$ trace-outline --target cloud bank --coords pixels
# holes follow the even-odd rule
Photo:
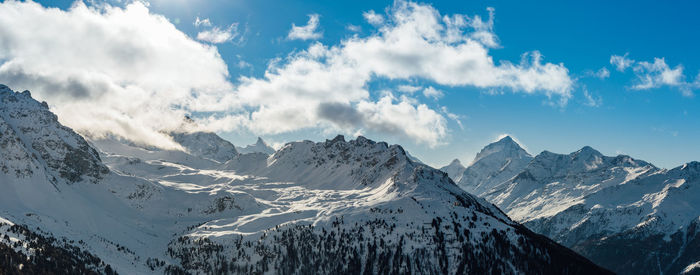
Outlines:
[[[519,65],[504,61],[497,65],[488,53],[490,49],[497,46],[498,39],[493,32],[493,9],[489,9],[490,18],[485,21],[478,16],[454,15],[444,16],[430,6],[407,2],[396,2],[385,17],[368,11],[363,15],[378,28],[378,32],[367,37],[354,36],[335,45],[313,44],[306,50],[294,53],[285,59],[270,65],[263,78],[242,77],[236,93],[243,104],[261,107],[251,113],[251,127],[262,133],[277,133],[291,131],[306,127],[338,127],[342,129],[363,129],[372,131],[396,133],[433,146],[440,144],[448,134],[446,120],[439,112],[405,95],[396,99],[389,90],[388,95],[372,103],[373,92],[367,89],[367,83],[378,78],[401,80],[421,79],[447,86],[467,86],[496,89],[507,89],[514,92],[539,93],[558,98],[560,103],[565,104],[570,97],[573,82],[563,64],[542,63],[542,57],[538,52],[526,53]],[[444,93],[430,86],[422,93],[427,97],[438,99]],[[419,89],[408,85],[399,85],[396,91],[411,94]]]
[[[148,144],[156,144],[162,147],[178,147],[158,131],[177,127],[185,113],[200,111],[216,111],[228,109],[218,102],[232,89],[226,65],[216,48],[196,42],[180,31],[165,17],[151,13],[143,3],[135,2],[122,8],[108,6],[90,7],[78,1],[67,11],[43,7],[38,3],[8,1],[0,5],[0,81],[16,89],[29,89],[40,99],[48,101],[63,123],[83,133],[103,135],[108,133]]]
[[[445,116],[460,123],[457,116],[438,106],[433,108],[411,96],[420,89],[425,97],[437,100],[445,94],[440,87],[473,87],[543,95],[565,104],[570,99],[573,82],[563,64],[544,63],[539,52],[524,53],[521,63],[495,62],[488,52],[500,45],[493,31],[494,9],[488,9],[489,19],[484,21],[479,15],[442,15],[429,5],[398,1],[383,16],[372,12],[364,15],[377,28],[375,33],[363,37],[356,35],[329,46],[315,41],[307,48],[271,62],[262,77],[238,76],[235,85],[230,82],[227,67],[216,47],[198,42],[180,31],[165,17],[151,13],[143,3],[135,2],[121,8],[108,6],[90,7],[79,1],[67,11],[43,7],[36,3],[11,1],[0,4],[0,81],[18,89],[31,89],[41,100],[47,100],[63,122],[81,132],[96,135],[112,134],[150,145],[177,147],[162,131],[178,128],[184,114],[195,114],[201,129],[217,131],[249,130],[259,134],[278,134],[312,128],[349,133],[373,132],[407,138],[431,146],[443,144],[449,133]],[[307,26],[291,26],[290,39],[314,39],[320,36],[318,15],[311,15]],[[377,79],[389,79],[404,83],[393,91],[371,91],[368,84]],[[212,43],[220,43],[231,38],[213,33],[196,38]],[[417,79],[432,84],[424,88],[408,85]],[[212,27],[207,19],[195,20],[198,27]]]

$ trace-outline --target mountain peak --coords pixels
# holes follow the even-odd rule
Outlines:
[[[693,161],[686,163],[679,167],[681,171],[687,171],[685,172],[696,174],[700,174],[700,162],[696,161]]]
[[[44,171],[51,171],[49,180],[53,185],[62,179],[69,184],[85,180],[96,184],[109,170],[103,164],[96,150],[87,143],[84,138],[59,122],[57,116],[48,109],[48,105],[32,98],[30,91],[15,92],[5,85],[0,84],[0,142],[3,148],[0,152],[0,174],[14,173],[16,177],[30,175],[39,170],[38,166],[43,166]],[[7,143],[13,149],[6,149]],[[11,172],[9,168],[17,168]]]
[[[590,146],[585,146],[575,152],[571,153],[572,156],[577,157],[582,157],[586,158],[591,157],[601,157],[604,155]]]
[[[234,145],[212,132],[173,132],[171,135],[174,141],[178,143],[191,154],[199,157],[212,160],[223,163],[233,158],[238,155],[238,153]]]
[[[497,141],[489,144],[480,151],[477,155],[472,164],[477,162],[487,157],[498,154],[503,158],[517,158],[530,157],[530,154],[526,151],[513,139],[509,136],[505,136]]]
[[[336,137],[331,140],[329,140],[330,143],[341,142],[345,142],[345,139],[343,135],[337,135]]]
[[[454,182],[459,182],[461,179],[465,170],[466,170],[466,167],[462,165],[459,159],[455,159],[447,165],[439,169],[444,172],[446,172],[449,176],[449,177],[453,179]]]
[[[518,143],[508,135],[505,136],[499,139],[496,143]]]
[[[248,145],[244,147],[242,147],[236,146],[237,151],[242,154],[257,153],[262,153],[267,155],[271,155],[274,154],[275,150],[271,147],[260,137],[258,137],[255,144]]]
[[[261,137],[258,137],[256,143],[256,145],[264,146],[268,146],[267,145]]]

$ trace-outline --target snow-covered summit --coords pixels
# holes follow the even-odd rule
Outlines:
[[[0,223],[24,224],[42,234],[52,234],[58,241],[79,246],[62,253],[90,254],[91,263],[105,263],[118,272],[128,274],[161,273],[278,273],[282,274],[377,273],[463,274],[468,273],[607,273],[586,259],[514,222],[495,206],[460,189],[445,173],[411,160],[401,146],[372,141],[362,137],[347,142],[342,136],[323,142],[291,142],[271,156],[261,153],[237,154],[225,162],[215,161],[222,149],[233,146],[209,146],[223,143],[214,134],[184,132],[174,136],[188,152],[144,148],[116,139],[91,141],[102,150],[100,155],[81,137],[58,123],[45,105],[32,100],[28,92],[19,94],[4,89],[0,94],[0,163],[8,167],[0,175]],[[47,180],[66,175],[65,182],[95,179],[96,184],[50,185]],[[24,256],[37,246],[14,246],[14,251]],[[11,235],[0,224],[0,234],[13,237],[10,241],[19,244],[17,234]],[[109,272],[103,264],[93,264],[93,272]],[[7,248],[6,239],[0,237],[0,249]],[[22,174],[21,167],[27,167],[29,175]]]
[[[679,273],[688,265],[699,261],[700,253],[693,244],[700,242],[700,198],[700,191],[697,187],[700,179],[700,162],[691,162],[670,170],[660,169],[649,163],[626,155],[606,156],[588,145],[574,152],[563,155],[544,150],[519,168],[509,172],[512,177],[493,180],[485,178],[460,178],[460,186],[495,204],[515,220],[521,222],[534,231],[545,235],[585,255],[596,262],[617,272],[632,274],[647,273]],[[500,162],[484,163],[485,157],[468,167],[464,171],[502,171],[503,166]]]
[[[27,177],[46,174],[47,180],[53,184],[61,182],[70,184],[84,180],[95,183],[109,170],[102,163],[98,154],[83,138],[72,130],[60,124],[55,114],[51,112],[45,102],[39,102],[33,99],[29,90],[19,93],[12,91],[9,87],[0,84],[0,149],[0,174],[17,177]]]
[[[269,157],[261,153],[242,154],[222,166],[224,170],[201,169],[159,160],[133,161],[113,154],[109,158],[114,170],[158,183],[154,188],[147,185],[125,193],[122,198],[152,216],[192,222],[185,231],[175,231],[173,239],[159,251],[169,250],[169,262],[190,272],[201,273],[226,267],[241,271],[255,272],[271,268],[279,273],[291,273],[290,265],[314,273],[330,270],[366,270],[370,273],[389,268],[404,272],[460,274],[485,270],[512,272],[577,270],[602,271],[583,259],[547,240],[533,234],[511,220],[496,207],[461,190],[445,173],[410,160],[402,146],[373,141],[363,137],[348,141],[341,135],[322,142],[302,141],[289,143]],[[402,256],[396,263],[385,262],[388,254]],[[221,261],[219,255],[240,255],[234,260]],[[529,249],[537,249],[541,254],[533,255],[525,253]],[[323,259],[320,263],[307,262],[308,257]],[[254,242],[254,248],[242,244]],[[320,246],[328,249],[313,249]]]
[[[456,180],[457,184],[465,190],[476,195],[482,195],[491,189],[497,184],[507,180],[519,173],[532,159],[531,155],[509,136],[505,136],[499,140],[488,145],[479,152],[473,162],[469,166],[465,168],[461,175],[454,176],[452,180]]]
[[[238,190],[262,195],[263,201],[271,207],[260,214],[210,221],[192,230],[187,236],[196,239],[197,243],[179,241],[168,248],[178,253],[196,253],[194,259],[200,259],[195,268],[211,266],[215,271],[221,263],[202,256],[204,249],[196,244],[207,244],[210,240],[220,246],[223,254],[249,255],[254,249],[241,248],[240,241],[253,240],[257,242],[255,251],[269,251],[268,261],[280,266],[282,273],[291,272],[286,265],[291,262],[300,262],[293,268],[324,273],[323,270],[364,270],[371,273],[390,267],[400,273],[406,272],[459,274],[478,272],[482,265],[499,266],[495,271],[518,273],[552,268],[550,272],[561,272],[560,264],[570,265],[565,269],[575,273],[588,269],[582,261],[543,239],[539,239],[513,222],[496,207],[463,191],[443,172],[410,160],[402,146],[373,141],[361,136],[354,140],[347,141],[341,135],[323,142],[302,141],[288,143],[253,170],[237,168],[245,163],[227,162],[230,169],[236,171],[255,171],[247,176],[259,176],[230,185]],[[553,262],[544,267],[536,263],[524,263],[523,250],[536,249]],[[510,251],[483,263],[479,255],[491,255],[497,246]],[[239,268],[244,264],[260,265],[259,256],[230,263]],[[400,262],[381,264],[389,250],[391,255],[403,255]],[[322,259],[320,264],[306,265],[307,257]],[[333,259],[322,250],[311,248],[322,246],[333,253]],[[347,263],[337,267],[337,258],[342,258]],[[354,255],[341,251],[356,251]],[[193,258],[191,254],[187,254],[186,260]]]
[[[236,146],[237,151],[242,154],[255,153],[261,153],[269,155],[271,155],[275,153],[275,149],[271,147],[260,137],[258,137],[256,143],[254,144],[248,145],[244,147],[240,147]]]
[[[467,167],[463,166],[459,159],[454,159],[454,160],[450,162],[451,163],[447,165],[440,168],[441,171],[445,172],[456,182],[460,182],[461,179],[466,168]]]
[[[212,132],[205,132],[200,131],[196,132],[173,132],[170,134],[175,142],[179,144],[188,151],[187,152],[195,156],[216,161],[222,163],[230,160],[234,158],[239,154],[234,145]]]
[[[499,159],[518,159],[531,157],[529,153],[524,149],[513,139],[509,136],[505,136],[497,141],[490,144],[485,147],[477,154],[475,158],[470,165],[470,166],[486,158]]]

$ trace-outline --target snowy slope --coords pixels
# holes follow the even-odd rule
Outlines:
[[[411,161],[400,146],[374,142],[362,137],[350,142],[339,136],[334,139],[319,143],[308,141],[289,143],[267,159],[267,167],[258,173],[264,177],[241,181],[233,188],[258,193],[257,198],[270,208],[256,214],[213,220],[195,228],[169,246],[169,255],[182,260],[185,270],[197,269],[201,271],[226,269],[242,273],[271,271],[285,273],[378,272],[459,273],[583,272],[581,259],[545,239],[531,233],[512,221],[495,207],[462,191],[442,172]],[[228,262],[225,255],[240,255]],[[525,252],[538,250],[533,254]]]
[[[112,174],[102,162],[97,152],[79,135],[58,123],[55,115],[49,111],[47,105],[33,100],[28,92],[16,93],[4,86],[0,86],[0,168],[0,217],[7,227],[18,232],[39,228],[39,234],[47,233],[46,238],[35,237],[33,232],[24,232],[21,238],[28,249],[44,248],[37,254],[27,251],[32,255],[42,255],[51,251],[64,254],[50,256],[59,264],[63,258],[73,262],[93,259],[82,254],[79,250],[87,251],[100,257],[109,257],[109,264],[123,266],[122,270],[131,271],[130,264],[134,259],[134,255],[121,252],[120,246],[127,245],[133,248],[150,240],[153,232],[144,226],[139,213],[125,204],[106,188]],[[95,264],[92,268],[103,269],[105,265]],[[23,230],[12,225],[25,225]],[[77,255],[65,255],[67,250]]]
[[[642,175],[624,184],[608,187],[586,197],[579,203],[551,217],[533,220],[525,225],[536,231],[544,233],[577,250],[603,265],[617,268],[620,273],[637,273],[641,270],[650,273],[678,273],[688,266],[700,260],[700,187],[700,163],[692,162],[670,170],[661,170],[648,175]],[[618,260],[610,260],[614,254]]]
[[[267,155],[271,155],[275,152],[274,148],[271,147],[260,137],[259,136],[255,144],[248,145],[244,147],[236,147],[239,153],[243,154],[254,153],[262,153]]]
[[[476,194],[495,204],[512,218],[536,232],[543,234],[581,253],[594,261],[619,273],[677,273],[700,259],[700,240],[696,231],[700,210],[700,190],[696,189],[699,175],[696,161],[670,170],[660,169],[646,162],[622,155],[612,157],[606,156],[587,146],[571,154],[560,154],[544,151],[533,158],[510,178],[492,181],[484,177],[482,181],[461,179],[462,186],[488,186],[488,189],[478,189]],[[479,160],[472,165],[480,171],[500,171],[507,159],[503,153],[489,165],[475,166]]]
[[[586,259],[511,220],[495,206],[460,189],[443,172],[412,161],[401,147],[362,138],[346,142],[342,136],[323,142],[306,141],[289,143],[270,157],[262,153],[237,154],[227,161],[215,158],[220,150],[209,151],[205,148],[222,148],[220,140],[210,135],[183,136],[181,142],[188,152],[144,148],[115,139],[85,141],[81,136],[60,125],[45,105],[34,101],[27,92],[20,94],[4,88],[1,95],[0,143],[3,168],[0,172],[0,233],[9,239],[0,243],[0,249],[13,249],[12,258],[33,255],[27,268],[35,268],[45,249],[60,251],[59,263],[74,262],[89,270],[105,273],[112,269],[122,274],[167,273],[189,272],[196,273],[396,273],[606,273]],[[36,234],[53,237],[26,246],[24,241],[37,239]],[[27,225],[21,235],[8,229],[13,225]]]
[[[589,147],[585,147],[570,154],[557,154],[545,151],[538,155],[514,177],[493,187],[482,196],[502,208],[513,218],[522,222],[526,222],[533,219],[551,216],[571,206],[581,202],[585,196],[599,191],[607,187],[623,184],[638,176],[655,172],[659,169],[643,161],[636,160],[626,156],[608,157]]]

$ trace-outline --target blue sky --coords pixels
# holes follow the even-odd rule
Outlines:
[[[570,97],[563,105],[560,95],[547,96],[547,91],[524,92],[499,85],[484,88],[468,84],[449,86],[429,78],[417,76],[395,79],[375,74],[364,86],[370,94],[361,100],[377,103],[389,89],[396,98],[404,94],[414,107],[423,104],[443,118],[446,130],[435,143],[391,130],[370,129],[361,123],[340,131],[348,135],[359,131],[370,138],[401,144],[413,154],[432,165],[441,166],[456,158],[468,163],[480,148],[503,134],[511,134],[533,154],[546,150],[566,154],[588,144],[607,155],[626,154],[669,168],[700,158],[700,104],[697,99],[700,88],[696,80],[700,67],[700,55],[697,50],[700,18],[695,15],[700,5],[692,1],[677,1],[670,4],[653,1],[578,1],[540,1],[536,3],[520,1],[440,1],[436,2],[418,2],[423,6],[430,6],[442,15],[464,14],[472,18],[478,14],[485,22],[489,17],[488,7],[494,8],[495,14],[491,33],[497,37],[498,46],[488,47],[488,54],[497,65],[504,61],[519,65],[522,54],[537,51],[543,56],[542,62],[561,66],[568,71]],[[289,1],[176,1],[154,0],[147,5],[150,13],[163,15],[179,30],[195,40],[199,33],[215,27],[225,30],[232,25],[233,38],[222,43],[211,43],[227,66],[228,80],[235,87],[241,84],[240,77],[263,79],[272,61],[285,65],[290,54],[306,51],[316,43],[330,47],[340,45],[355,35],[361,39],[378,34],[378,26],[370,24],[362,14],[372,10],[388,19],[395,3],[388,1],[308,1],[300,3]],[[252,127],[219,130],[221,135],[238,145],[253,143],[258,135],[269,141],[280,142],[303,139],[320,140],[333,137],[337,132],[333,127],[313,126],[276,133]],[[317,39],[290,39],[289,35],[292,25],[305,26],[311,14],[318,15]],[[436,99],[422,95],[420,91],[409,94],[397,92],[400,85],[439,89],[443,95]],[[615,54],[633,62],[621,72],[610,60]],[[67,10],[73,1],[38,1],[44,6],[54,6]],[[211,26],[193,24],[197,18],[210,20]],[[666,68],[657,62],[654,67],[655,58],[663,58]],[[638,77],[652,77],[646,86]],[[195,116],[204,117],[212,112],[194,112]],[[125,3],[111,2],[114,6],[123,7]],[[360,31],[353,31],[350,26],[360,27]],[[456,115],[458,119],[450,119],[447,114]]]

